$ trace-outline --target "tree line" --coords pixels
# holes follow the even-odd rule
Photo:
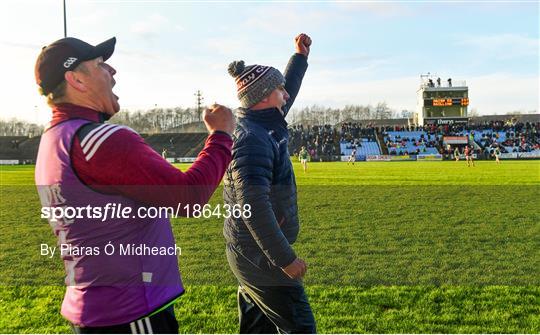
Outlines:
[[[318,105],[314,105],[297,110],[292,110],[287,117],[288,122],[295,124],[315,124],[320,125],[325,124],[334,125],[338,123],[358,120],[391,119],[401,117],[405,118],[412,117],[412,113],[407,111],[402,111],[401,114],[390,108],[385,102],[381,102],[374,106],[370,105],[347,105],[342,108],[330,108]]]
[[[194,108],[161,108],[157,107],[146,110],[134,110],[122,109],[113,118],[113,123],[127,126],[140,133],[167,133],[182,132],[186,125],[201,122],[201,112],[205,107],[200,109]],[[389,119],[398,117],[398,113],[389,107],[383,101],[375,106],[367,105],[348,105],[342,108],[333,108],[317,105],[292,110],[287,117],[288,122],[295,124],[334,124],[347,121],[374,119]],[[45,126],[14,118],[9,120],[0,120],[0,136],[40,136]],[[403,111],[400,116],[406,118]]]

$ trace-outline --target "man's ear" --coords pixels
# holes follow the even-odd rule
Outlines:
[[[85,92],[88,90],[87,89],[83,82],[80,74],[76,72],[72,71],[67,71],[64,75],[64,77],[69,86],[73,87],[76,90],[81,92]]]

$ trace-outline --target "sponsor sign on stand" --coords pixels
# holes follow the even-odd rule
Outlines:
[[[443,139],[443,143],[446,144],[467,144],[468,142],[468,138],[465,136],[444,136]]]
[[[523,158],[527,159],[532,158],[540,158],[540,151],[535,151],[537,152],[525,152],[517,153],[518,158]]]
[[[398,155],[396,156],[391,156],[391,161],[414,161],[416,160],[416,156],[414,155]]]
[[[0,160],[0,165],[17,165],[19,164],[19,160]]]
[[[179,163],[184,163],[195,162],[196,158],[197,157],[181,157],[176,159],[176,161]]]
[[[369,161],[389,161],[391,160],[391,156],[389,155],[367,155],[366,160]]]
[[[516,153],[501,153],[499,157],[501,158],[499,159],[516,159],[518,158],[518,154]]]
[[[417,157],[417,161],[441,161],[443,158],[443,156],[439,154],[418,154]]]

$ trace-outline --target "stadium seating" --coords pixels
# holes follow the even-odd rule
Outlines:
[[[207,133],[180,133],[170,134],[167,133],[163,134],[150,134],[152,135],[144,134],[142,135],[146,142],[148,144],[156,151],[161,154],[163,149],[167,149],[167,157],[177,158],[182,157],[196,157],[201,150],[203,149],[205,141],[208,135]]]
[[[167,157],[173,158],[186,157],[196,157],[203,147],[208,134],[206,133],[182,133],[178,134],[141,134],[147,143],[157,152],[161,154],[163,149],[167,149]],[[0,136],[0,160],[14,160],[34,162],[37,156],[37,152],[39,147],[40,137],[34,137],[30,138],[22,136]]]
[[[422,138],[427,144],[428,140],[428,135],[425,131],[387,131],[384,140],[386,141],[395,142],[397,146],[393,147],[389,146],[388,149],[390,154],[405,154],[405,152],[412,154],[418,151],[423,154],[438,154],[438,151],[436,147],[429,147],[426,145],[416,145],[412,142],[419,142]],[[429,140],[433,141],[440,136],[430,135]],[[408,139],[402,146],[401,139]]]
[[[306,146],[313,161],[330,161],[339,160],[341,156],[350,156],[355,143],[357,159],[361,160],[370,155],[388,154],[393,155],[418,154],[438,154],[439,150],[447,157],[451,157],[454,148],[445,146],[443,140],[443,136],[465,136],[470,138],[473,133],[475,153],[487,159],[496,146],[500,147],[502,153],[532,153],[523,157],[532,157],[540,151],[540,122],[530,123],[516,123],[509,125],[503,122],[495,122],[479,125],[427,126],[423,127],[394,125],[381,127],[365,126],[351,122],[335,125],[296,125],[289,128],[289,153],[296,156],[302,146]],[[195,158],[204,146],[208,134],[201,131],[188,133],[182,131],[178,133],[154,133],[141,135],[152,148],[160,154],[166,149],[166,158]],[[30,163],[35,161],[39,145],[40,137],[16,136],[0,136],[0,159],[9,164],[17,160],[21,163]],[[20,135],[20,132],[11,132],[12,135]]]
[[[13,160],[18,160],[23,161],[25,160],[34,161],[36,157],[39,144],[40,138],[39,136],[35,137],[19,136],[0,136],[0,159]]]
[[[369,155],[380,155],[381,151],[379,146],[377,142],[370,141],[365,138],[361,138],[359,147],[357,146],[356,158],[360,160],[360,159],[364,158]],[[349,156],[352,152],[353,148],[350,142],[340,142],[340,151],[342,155]]]

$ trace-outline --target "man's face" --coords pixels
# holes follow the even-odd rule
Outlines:
[[[271,94],[267,97],[268,103],[271,107],[275,107],[281,110],[281,108],[285,105],[287,101],[290,97],[282,84],[275,89],[271,92]]]
[[[87,89],[87,93],[100,111],[111,116],[118,112],[120,108],[118,101],[119,98],[112,91],[112,89],[116,83],[113,77],[116,73],[116,70],[111,66],[103,61],[101,57],[84,62],[84,64],[87,70],[81,74],[85,77],[85,85]]]

